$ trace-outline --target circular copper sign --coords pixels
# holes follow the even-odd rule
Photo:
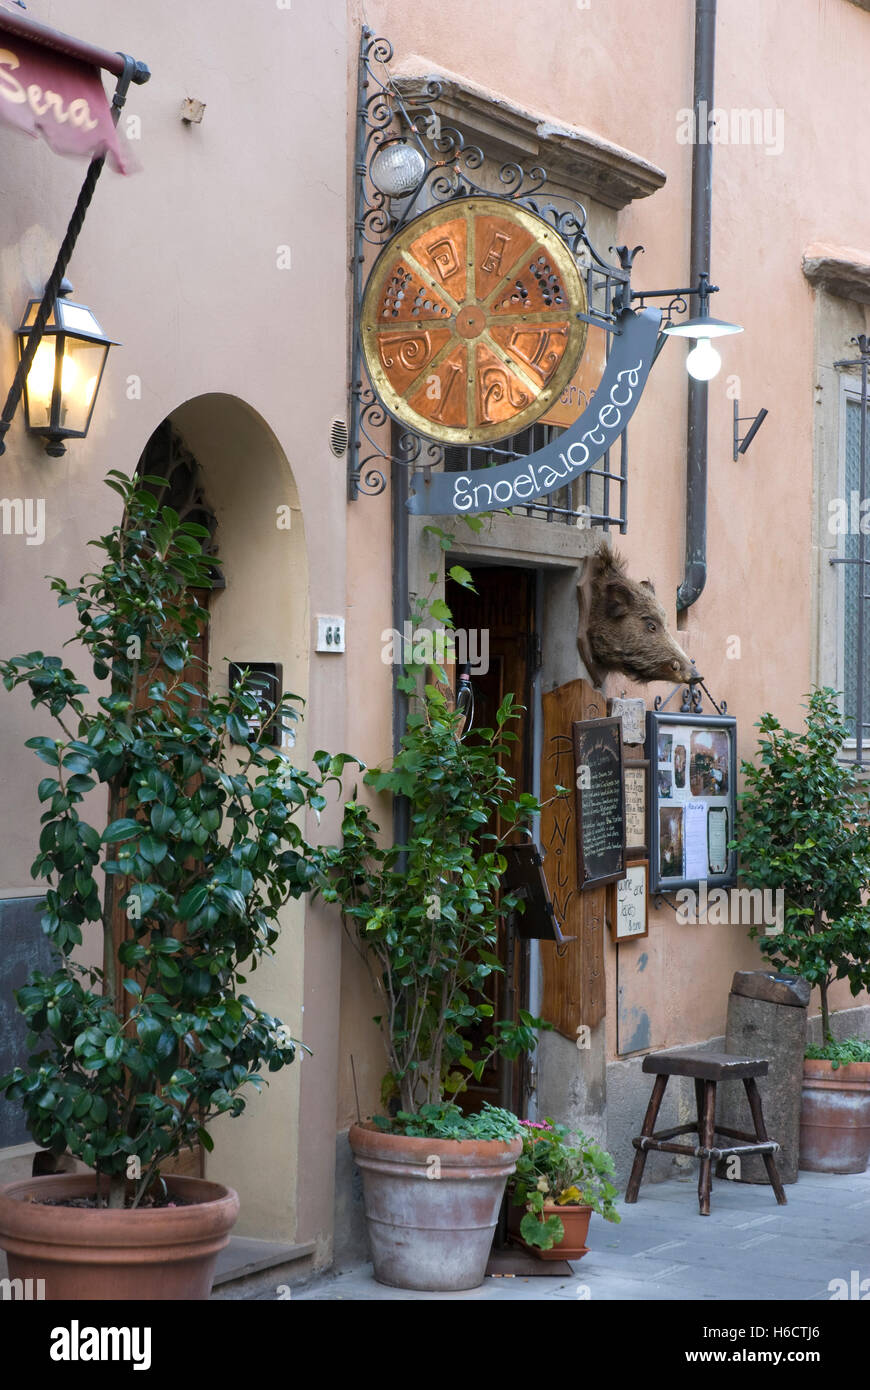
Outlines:
[[[588,311],[584,284],[567,244],[541,217],[505,200],[479,196],[451,201],[418,217],[389,242],[377,260],[364,293],[361,316],[362,346],[371,383],[390,414],[417,432],[446,443],[473,444],[506,438],[531,424],[551,407],[575,373],[586,343],[587,326],[576,314]]]

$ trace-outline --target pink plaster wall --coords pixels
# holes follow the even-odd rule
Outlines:
[[[813,294],[801,272],[801,251],[816,238],[867,248],[870,166],[857,156],[856,101],[870,63],[870,15],[843,0],[732,0],[718,8],[716,106],[783,111],[782,153],[768,154],[763,146],[718,144],[714,151],[713,277],[720,288],[711,312],[744,324],[745,334],[724,341],[722,372],[711,385],[709,403],[708,582],[688,616],[680,639],[740,725],[739,755],[748,757],[756,744],[755,722],[766,708],[793,726],[811,679],[811,510],[813,494]],[[557,122],[579,125],[665,169],[668,183],[659,192],[618,214],[618,240],[647,247],[636,263],[635,288],[686,284],[688,274],[691,147],[677,141],[678,110],[691,105],[694,5],[687,0],[651,5],[632,0],[592,0],[588,8],[566,0],[531,5],[510,0],[447,1],[425,9],[395,0],[366,0],[366,21],[395,44],[397,67],[426,60]],[[629,532],[619,543],[637,576],[650,574],[672,619],[683,570],[686,395],[683,346],[674,341],[657,363],[631,430]],[[653,915],[650,942],[657,982],[649,1004],[656,1047],[688,1042],[722,1033],[731,972],[759,965],[758,954],[741,927],[679,927],[667,911]],[[730,457],[733,377],[747,415],[766,405],[771,413],[750,452],[735,465]],[[608,945],[608,1050],[615,1049],[615,959]],[[740,659],[727,659],[727,644],[734,636],[740,640]],[[855,1002],[838,986],[839,1006]]]

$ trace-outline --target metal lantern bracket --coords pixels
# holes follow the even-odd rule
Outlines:
[[[767,408],[763,408],[753,417],[739,417],[739,401],[735,399],[733,403],[733,461],[737,462],[739,455],[746,453],[749,447],[768,414]],[[740,425],[752,421],[746,434],[741,437],[740,432]]]
[[[53,305],[58,296],[106,158],[105,153],[92,160],[80,191],[53,269],[46,283],[42,300],[26,345],[23,351],[0,417],[0,456],[6,449],[5,439],[21,397],[26,380],[44,333]],[[112,122],[117,126],[131,83],[142,85],[152,76],[147,65],[125,54],[119,54],[123,64],[111,102]]]

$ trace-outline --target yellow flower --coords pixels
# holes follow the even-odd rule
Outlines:
[[[562,1190],[555,1200],[558,1205],[577,1204],[582,1204],[582,1195],[576,1185],[571,1186]]]

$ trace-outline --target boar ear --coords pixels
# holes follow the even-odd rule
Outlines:
[[[628,585],[617,580],[608,583],[605,593],[605,611],[608,618],[615,619],[625,616],[631,608],[632,592]]]
[[[650,593],[655,594],[655,590],[653,582],[648,579],[644,579],[646,580],[640,581],[642,587],[646,588]]]

